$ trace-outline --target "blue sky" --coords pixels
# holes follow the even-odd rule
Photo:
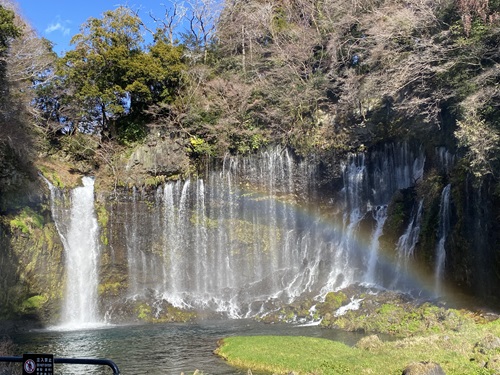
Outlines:
[[[24,17],[37,31],[40,37],[44,37],[50,40],[55,44],[54,50],[60,55],[72,48],[70,41],[73,36],[78,33],[82,24],[90,17],[100,18],[103,12],[108,10],[112,10],[121,5],[126,5],[139,12],[139,15],[146,24],[150,21],[149,13],[152,12],[156,17],[161,18],[164,14],[165,6],[162,4],[168,4],[168,1],[163,0],[131,0],[133,1],[119,0],[17,0],[21,13]]]

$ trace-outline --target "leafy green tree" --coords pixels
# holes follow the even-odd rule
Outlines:
[[[120,132],[133,135],[126,138],[137,138],[144,134],[143,124],[145,120],[144,111],[152,104],[160,102],[170,103],[175,99],[185,66],[183,62],[183,46],[173,46],[163,35],[157,35],[149,51],[145,51],[143,38],[141,34],[142,21],[129,8],[121,7],[113,11],[105,12],[102,19],[91,18],[83,25],[81,33],[73,37],[75,49],[67,53],[61,60],[60,72],[67,86],[73,91],[64,97],[69,101],[76,102],[81,109],[77,116],[78,128],[83,129],[87,126],[89,130],[95,131],[101,129],[108,131],[115,137]]]
[[[141,29],[141,20],[126,7],[120,7],[115,10],[105,12],[102,19],[90,18],[83,26],[81,32],[73,37],[72,42],[75,46],[74,50],[68,52],[61,60],[60,73],[65,77],[66,83],[74,88],[74,99],[82,106],[79,121],[80,125],[90,125],[91,129],[99,128],[108,129],[112,119],[131,111],[136,103],[142,100],[137,98],[142,98],[148,90],[142,81],[137,79],[137,67],[141,65],[143,57]]]
[[[150,80],[150,86],[152,93],[152,98],[154,102],[171,103],[177,98],[182,81],[184,73],[187,67],[183,57],[185,49],[182,45],[176,46],[170,43],[164,36],[156,40],[153,46],[151,46],[149,53],[149,57],[152,63],[148,68],[151,75]]]

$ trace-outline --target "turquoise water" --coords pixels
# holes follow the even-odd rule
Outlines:
[[[353,334],[311,326],[307,327],[284,325],[273,325],[244,320],[227,320],[184,324],[129,325],[125,326],[109,326],[98,329],[74,331],[43,330],[27,332],[10,336],[19,350],[15,355],[26,353],[48,353],[58,357],[105,358],[113,360],[118,366],[122,374],[178,375],[183,372],[187,375],[198,369],[205,374],[247,374],[247,369],[234,368],[212,353],[217,348],[217,341],[225,337],[236,335],[295,335],[319,337],[342,341],[353,345],[362,335]],[[55,374],[112,374],[112,370],[108,367],[56,364]]]

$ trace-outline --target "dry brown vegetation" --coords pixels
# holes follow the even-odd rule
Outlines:
[[[293,146],[300,152],[316,151],[331,152],[358,150],[384,139],[405,138],[421,134],[436,136],[436,141],[463,148],[470,160],[469,167],[478,177],[496,173],[499,121],[498,91],[500,54],[499,0],[278,0],[226,1],[221,11],[219,2],[200,0],[166,7],[164,17],[152,15],[160,30],[154,35],[166,45],[156,45],[156,52],[167,58],[174,58],[175,35],[181,35],[182,57],[177,56],[177,74],[170,84],[168,100],[144,102],[142,114],[125,120],[121,109],[114,115],[106,112],[110,133],[88,159],[93,163],[112,164],[115,141],[126,145],[145,138],[148,133],[175,135],[191,139],[193,155],[220,155],[226,152],[250,152],[266,144],[279,142]],[[29,26],[23,25],[23,37],[12,40],[6,63],[5,85],[16,100],[3,105],[3,115],[17,106],[26,117],[15,114],[13,121],[2,121],[2,139],[18,146],[31,143],[22,141],[22,136],[33,135],[32,129],[43,130],[54,142],[52,146],[64,148],[75,142],[62,142],[55,134],[66,125],[61,119],[77,116],[81,110],[58,96],[69,98],[76,89],[52,90],[51,83],[63,78],[55,76],[54,58],[47,43],[37,37]],[[42,79],[48,91],[38,90],[36,110],[29,106],[34,79]],[[486,149],[478,142],[473,131],[479,123],[491,142]],[[176,31],[183,19],[190,27],[183,33]],[[124,131],[121,136],[115,132],[120,125]],[[19,123],[34,125],[25,130]],[[140,50],[146,57],[152,51]],[[75,159],[88,157],[79,153]]]
[[[289,0],[281,1],[227,2],[217,27],[217,43],[214,47],[209,73],[201,80],[197,80],[191,95],[192,101],[186,117],[201,130],[202,137],[215,146],[248,152],[257,133],[261,134],[261,141],[282,141],[302,149],[349,149],[384,138],[412,136],[419,132],[439,132],[447,120],[453,127],[453,121],[468,118],[470,99],[488,90],[497,96],[499,52],[497,47],[500,39],[498,16],[499,5],[481,1],[456,2],[449,0],[430,1],[422,0],[336,1]],[[485,119],[487,131],[496,132],[498,122]],[[476,113],[483,117],[487,98],[483,98]],[[467,148],[474,144],[470,138],[460,143]],[[498,113],[498,105],[488,106],[493,113]],[[221,142],[220,134],[226,135]]]

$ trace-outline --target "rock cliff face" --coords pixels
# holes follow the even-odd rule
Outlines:
[[[490,302],[499,303],[497,294],[500,287],[500,229],[498,219],[500,212],[500,198],[498,194],[498,183],[489,178],[477,186],[466,176],[462,178],[455,176],[457,184],[452,189],[453,197],[452,228],[447,245],[451,250],[447,259],[447,267],[448,277],[460,288],[464,288],[474,295],[487,297]]]
[[[40,203],[43,195],[40,191],[40,186],[38,181],[36,168],[31,165],[30,161],[24,159],[23,155],[19,155],[7,145],[0,145],[0,214],[10,210],[25,206],[36,205]]]
[[[63,247],[51,216],[48,191],[45,184],[38,176],[34,167],[7,147],[2,149],[0,184],[0,294],[0,316],[5,319],[25,316],[35,320],[40,319],[46,321],[57,318],[64,278]]]
[[[130,156],[122,156],[118,162],[115,171],[116,185],[128,187],[137,186],[155,186],[169,178],[179,178],[188,173],[190,166],[190,161],[186,153],[184,142],[179,139],[171,139],[166,137],[152,139],[136,148],[132,151]]]
[[[231,157],[208,164],[196,176],[188,174],[190,166],[183,144],[168,138],[140,146],[116,165],[113,184],[106,181],[102,170],[96,176],[95,210],[99,229],[99,279],[98,294],[100,315],[114,321],[147,320],[187,320],[193,310],[205,309],[235,316],[252,316],[305,294],[314,296],[354,283],[367,282],[410,292],[424,289],[431,297],[436,291],[436,285],[451,286],[487,299],[493,304],[496,290],[500,289],[497,216],[500,207],[493,180],[478,186],[473,184],[452,153],[443,148],[427,147],[420,142],[380,144],[362,153],[330,158],[298,157],[291,150],[274,148],[249,157]],[[55,322],[59,320],[66,281],[64,248],[50,209],[50,195],[46,184],[41,179],[30,182],[37,187],[30,196],[39,198],[30,205],[12,206],[2,215],[0,265],[0,313],[3,318],[22,316]],[[443,192],[449,184],[448,217],[449,228],[444,238],[439,229],[443,214]],[[437,248],[442,239],[445,251],[440,279],[436,281]],[[421,282],[408,279],[414,265],[418,266]]]

